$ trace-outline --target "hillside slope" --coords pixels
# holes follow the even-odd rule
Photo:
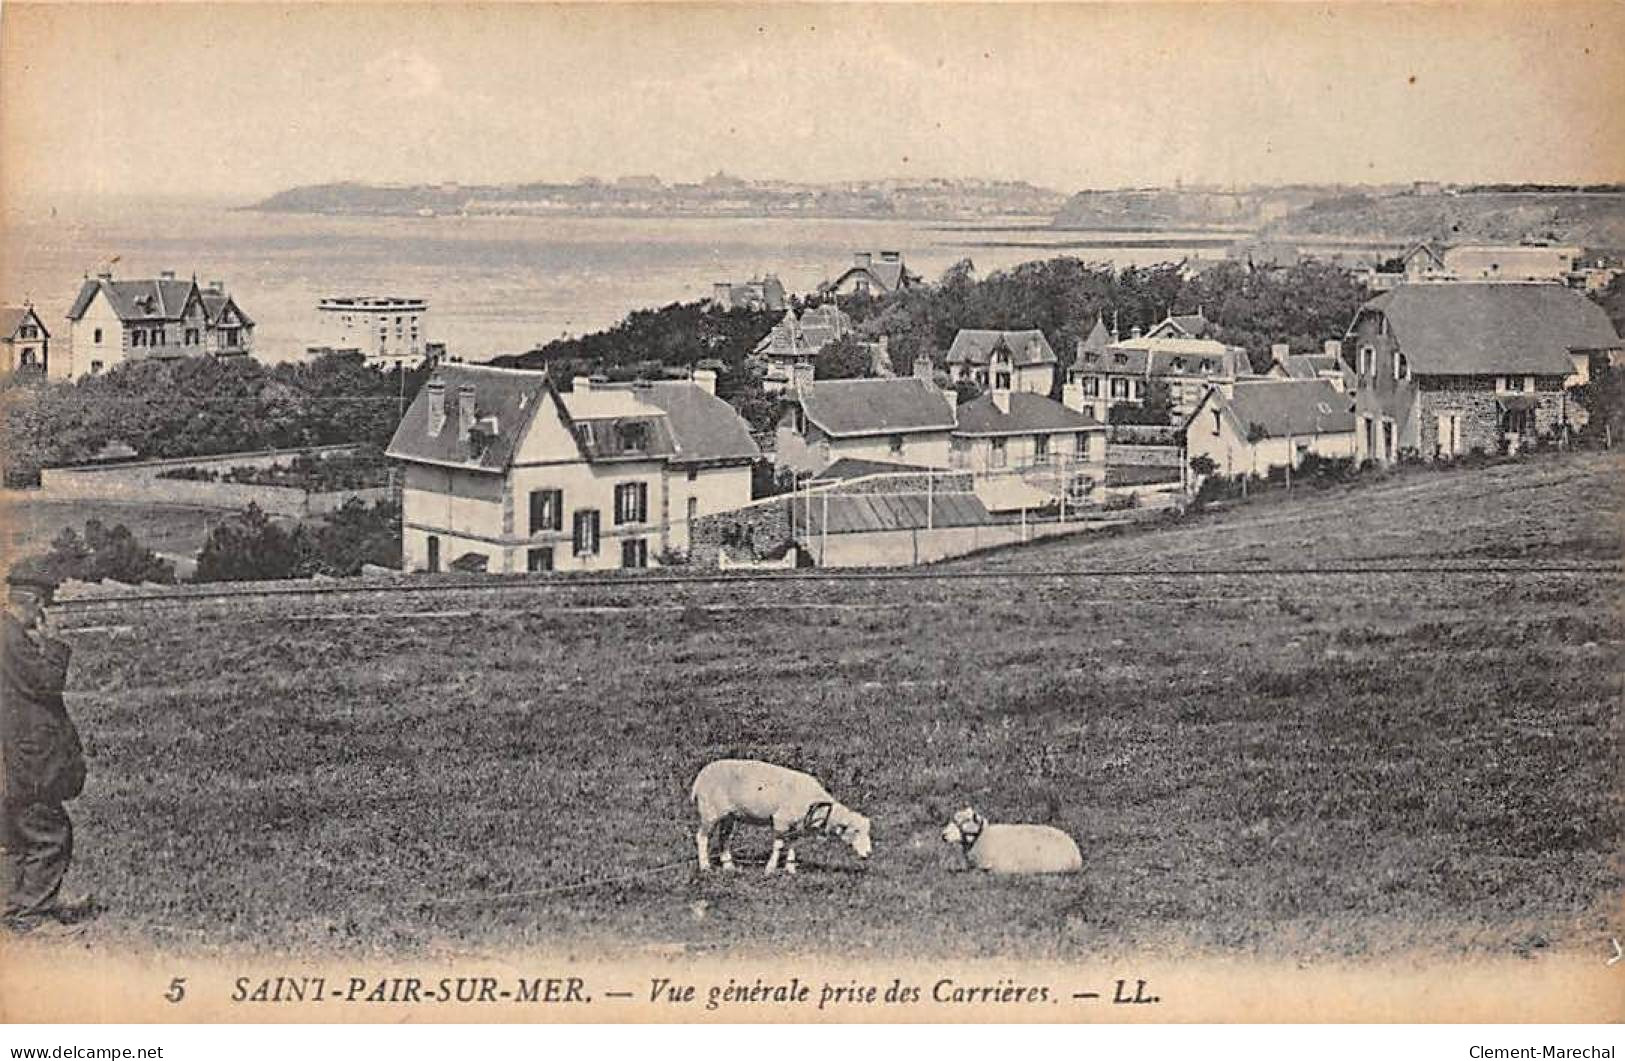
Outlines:
[[[76,650],[68,699],[90,746],[90,781],[78,808],[76,880],[109,903],[86,943],[316,955],[550,954],[852,957],[970,957],[1056,960],[1243,955],[1316,960],[1407,955],[1593,956],[1617,927],[1621,814],[1618,793],[1621,574],[1603,559],[1617,559],[1618,460],[1589,456],[1398,479],[1287,503],[1251,505],[1170,530],[1118,539],[1053,543],[1020,555],[1051,574],[1007,578],[1014,552],[929,574],[967,577],[524,583],[505,590],[426,590],[69,610]],[[709,759],[742,754],[806,769],[874,820],[875,857],[861,866],[837,842],[804,841],[796,880],[694,871],[689,779]],[[997,820],[1051,821],[1080,840],[1086,867],[1075,877],[1010,880],[963,872],[938,837],[946,816],[969,801]],[[1315,558],[1367,557],[1374,570],[1354,575],[1292,572]],[[1504,570],[1482,561],[1504,549],[1569,570]],[[1177,574],[1181,568],[1256,562],[1254,574]],[[1455,571],[1383,573],[1384,564],[1450,561]],[[735,851],[761,857],[766,835],[742,826]],[[1086,572],[1116,565],[1142,573],[1105,579]]]
[[[1355,195],[1323,200],[1297,210],[1265,227],[1265,238],[1281,240],[1315,236],[1402,242],[1430,240],[1451,244],[1471,242],[1515,242],[1528,237],[1602,248],[1625,248],[1625,196],[1614,194],[1475,193],[1456,195],[1370,197]]]

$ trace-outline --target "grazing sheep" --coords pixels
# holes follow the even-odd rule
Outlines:
[[[696,838],[700,870],[710,869],[709,839],[715,828],[722,867],[734,869],[729,844],[734,823],[771,824],[774,833],[773,846],[764,874],[774,873],[783,849],[786,873],[796,873],[796,852],[791,843],[801,835],[820,833],[833,836],[849,844],[859,857],[867,860],[872,850],[869,819],[834,800],[818,780],[807,774],[760,761],[723,759],[709,763],[697,774],[690,792],[701,822]]]
[[[960,844],[968,866],[995,873],[1067,873],[1081,870],[1082,860],[1080,851],[1073,839],[1061,830],[1046,825],[989,823],[969,806],[954,815],[942,832],[944,842]]]

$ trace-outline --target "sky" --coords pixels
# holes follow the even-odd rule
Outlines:
[[[0,12],[0,193],[11,203],[82,196],[195,195],[249,201],[288,186],[329,181],[492,183],[654,173],[671,182],[723,171],[743,177],[825,181],[887,176],[1021,179],[1062,191],[1165,184],[1440,181],[1617,181],[1625,178],[1625,79],[1616,65],[1625,39],[1625,3],[1023,5],[915,4],[804,6],[354,4],[276,6],[192,4],[30,5],[7,2]]]

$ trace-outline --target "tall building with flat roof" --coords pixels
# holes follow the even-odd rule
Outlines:
[[[358,349],[369,362],[421,362],[428,354],[425,321],[428,307],[425,299],[393,296],[346,296],[323,298],[317,305],[326,323],[329,346],[339,350]]]

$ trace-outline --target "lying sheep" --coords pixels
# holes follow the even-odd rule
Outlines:
[[[703,872],[711,868],[709,842],[712,831],[716,830],[721,865],[726,869],[734,868],[729,844],[734,823],[771,824],[774,834],[773,847],[764,872],[772,875],[784,850],[786,873],[796,873],[796,854],[792,842],[801,835],[822,833],[847,842],[860,858],[867,859],[872,851],[869,819],[834,800],[818,780],[807,774],[760,761],[724,759],[709,763],[697,774],[690,792],[701,822],[696,837],[699,867]]]
[[[960,844],[968,867],[995,873],[1067,873],[1081,870],[1082,860],[1080,851],[1073,839],[1061,830],[1046,825],[989,823],[969,806],[955,814],[941,832],[944,842]]]

